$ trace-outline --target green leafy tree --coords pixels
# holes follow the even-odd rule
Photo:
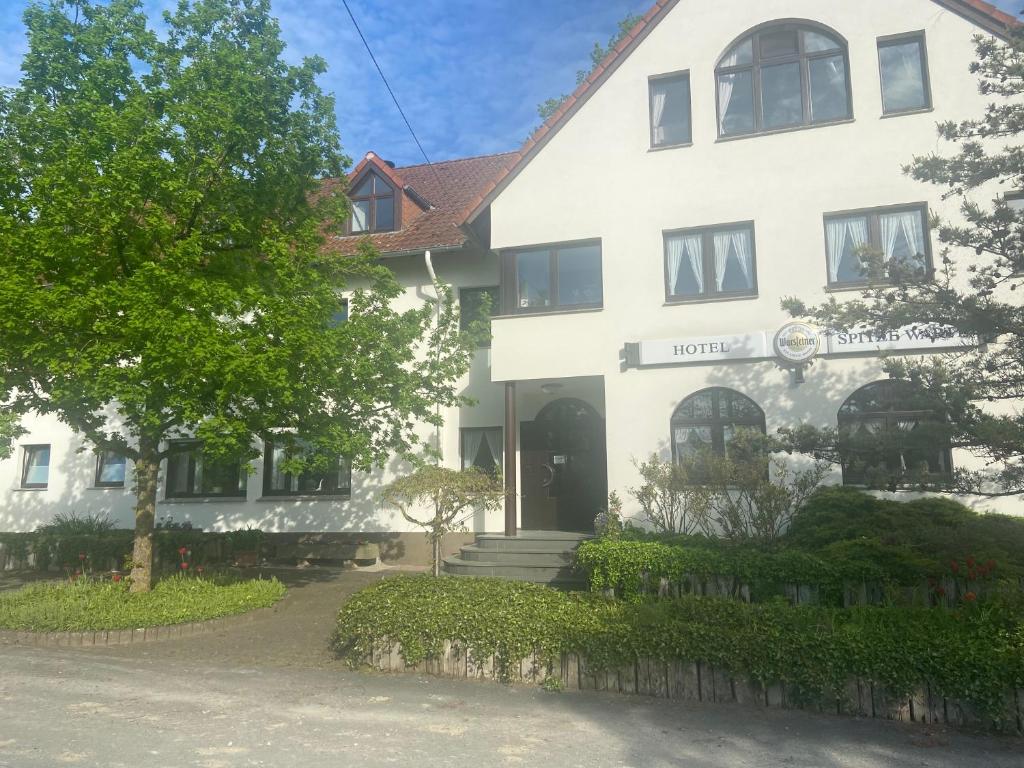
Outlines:
[[[407,521],[426,529],[432,552],[432,571],[435,576],[440,575],[441,546],[444,535],[450,531],[464,530],[467,517],[478,511],[497,509],[505,494],[500,478],[474,467],[463,470],[455,470],[432,464],[422,464],[411,473],[387,485],[380,495],[384,504],[396,507]]]
[[[346,198],[326,191],[322,178],[339,175],[348,161],[340,151],[333,101],[315,83],[326,67],[319,57],[288,65],[268,0],[185,0],[164,16],[165,30],[158,36],[147,25],[139,0],[56,0],[49,4],[32,3],[25,13],[29,47],[19,87],[0,92],[0,250],[0,383],[15,412],[54,414],[100,449],[122,452],[134,462],[136,495],[133,590],[149,590],[158,471],[175,437],[196,436],[209,460],[257,458],[259,440],[271,435],[290,450],[289,468],[317,470],[341,454],[362,470],[416,446],[415,421],[439,422],[437,407],[461,404],[454,382],[469,366],[474,341],[461,334],[450,291],[439,286],[440,301],[398,313],[391,305],[403,290],[367,244],[357,258],[338,258],[321,246],[331,221],[343,221]],[[339,291],[351,289],[347,322]]]
[[[943,197],[959,199],[962,222],[937,221],[939,240],[945,244],[934,280],[921,281],[901,270],[897,264],[885,265],[891,275],[888,283],[866,289],[858,300],[828,302],[812,308],[792,297],[782,303],[794,316],[809,317],[834,332],[859,327],[889,330],[913,325],[925,333],[940,333],[950,328],[984,342],[979,346],[939,357],[885,360],[885,366],[891,377],[911,384],[941,415],[946,435],[930,435],[980,456],[988,468],[982,471],[957,470],[951,484],[952,490],[994,496],[1024,494],[1024,414],[1018,406],[1024,396],[1024,305],[1020,290],[1024,283],[1024,212],[1008,205],[1001,192],[1024,189],[1024,149],[1019,142],[1024,123],[1024,35],[1018,30],[1006,43],[987,36],[976,38],[977,58],[970,70],[979,75],[979,92],[992,99],[981,118],[939,124],[939,138],[955,146],[951,154],[934,153],[915,157],[903,170],[913,178],[941,188]],[[800,438],[808,448],[842,454],[835,432],[801,429]],[[882,473],[870,482],[877,487],[889,487],[895,479]],[[866,264],[878,263],[879,254],[867,254]],[[923,479],[922,486],[948,485]]]
[[[606,46],[602,46],[599,42],[595,42],[590,54],[591,66],[585,70],[578,70],[576,74],[576,82],[577,86],[581,85],[607,55],[632,29],[636,24],[642,20],[640,16],[631,13],[617,23],[617,31],[609,40]],[[547,121],[569,97],[568,93],[558,97],[548,99],[537,106],[537,112],[542,121]]]
[[[690,535],[706,533],[709,527],[709,494],[707,489],[697,481],[691,462],[686,460],[679,462],[662,459],[653,453],[647,460],[641,463],[634,461],[641,481],[638,486],[629,488],[629,492],[636,500],[640,506],[643,521],[660,533]]]

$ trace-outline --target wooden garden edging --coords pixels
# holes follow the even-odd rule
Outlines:
[[[558,664],[549,668],[540,663],[535,655],[506,670],[507,681],[541,686],[552,678],[565,690],[589,690],[641,695],[674,700],[737,704],[748,706],[790,709],[927,724],[946,724],[958,727],[993,728],[995,723],[985,718],[967,702],[945,698],[933,693],[928,685],[919,686],[909,697],[898,697],[866,680],[850,679],[842,698],[810,702],[802,701],[782,683],[766,686],[750,680],[734,678],[726,671],[702,662],[640,660],[634,664],[608,670],[590,668],[585,659],[573,654],[563,654]],[[478,661],[457,642],[445,641],[443,654],[416,665],[408,665],[402,656],[400,644],[379,644],[363,663],[380,672],[409,672],[444,677],[498,681],[503,679],[494,655]],[[1006,692],[1003,728],[1024,736],[1024,689]]]

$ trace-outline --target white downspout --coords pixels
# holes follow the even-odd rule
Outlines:
[[[439,325],[440,319],[440,293],[438,289],[438,279],[433,264],[430,250],[425,250],[424,255],[425,265],[435,294],[436,304],[436,321]],[[435,442],[439,456],[442,452],[441,443],[441,426],[435,426]],[[440,419],[440,406],[438,403],[435,407],[435,413]],[[434,462],[440,466],[440,457]]]

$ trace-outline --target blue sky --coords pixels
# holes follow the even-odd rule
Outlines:
[[[587,66],[594,41],[606,42],[626,13],[644,13],[653,0],[361,0],[348,1],[432,161],[517,149],[537,123],[535,105],[549,97],[570,91],[575,85],[575,71]],[[272,0],[274,14],[280,21],[290,60],[317,53],[328,61],[329,71],[320,81],[323,88],[336,94],[339,127],[346,152],[357,162],[370,149],[403,165],[420,162],[420,155],[361,44],[340,0]],[[0,85],[16,85],[26,44],[20,17],[27,0],[2,0],[0,19]],[[146,0],[145,6],[154,20],[177,0]],[[1024,0],[996,0],[997,6],[1014,13],[1024,6]]]

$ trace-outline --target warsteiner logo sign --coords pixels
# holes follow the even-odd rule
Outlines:
[[[801,322],[792,322],[785,325],[776,332],[773,342],[775,355],[785,362],[796,364],[807,363],[816,356],[820,348],[820,338],[818,330],[809,324]]]

